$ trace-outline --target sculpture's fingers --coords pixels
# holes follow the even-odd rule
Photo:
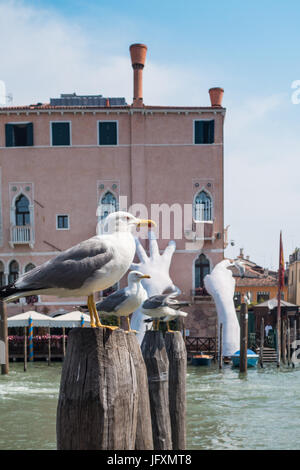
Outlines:
[[[130,267],[130,270],[139,271],[140,269],[140,264],[134,263],[132,263]]]
[[[170,241],[168,245],[164,251],[163,255],[162,256],[165,261],[170,265],[172,257],[176,249],[176,244],[174,240]]]
[[[150,255],[151,258],[157,258],[159,255],[159,250],[156,236],[155,232],[151,231],[149,231],[148,234],[149,243]]]
[[[145,250],[140,241],[138,238],[135,238],[136,246],[136,252],[141,262],[147,262],[148,258],[148,257]]]

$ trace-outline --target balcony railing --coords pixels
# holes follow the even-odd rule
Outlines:
[[[211,297],[205,288],[197,288],[191,290],[191,296],[193,299],[193,301],[206,301],[211,300]]]
[[[187,228],[184,230],[185,236],[188,239],[192,242],[199,241],[206,241],[204,240],[212,241],[215,239],[214,228],[214,222],[212,221],[196,221],[198,222],[193,222],[192,226]]]
[[[33,227],[29,225],[24,226],[20,226],[12,225],[10,229],[10,244],[13,248],[14,245],[21,244],[26,244],[31,246],[32,248],[34,240],[33,233]]]

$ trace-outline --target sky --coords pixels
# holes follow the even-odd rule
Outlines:
[[[300,243],[300,216],[299,212],[300,190],[300,105],[293,97],[292,83],[300,79],[299,43],[300,2],[296,0],[213,0],[146,0],[0,0],[0,80],[5,81],[7,93],[13,94],[13,105],[47,102],[61,93],[100,94],[107,96],[124,96],[129,104],[132,98],[132,72],[129,56],[129,45],[138,42],[147,43],[148,49],[144,78],[144,102],[149,105],[171,105],[204,106],[210,105],[208,91],[209,87],[220,86],[225,90],[223,104],[226,108],[224,152],[225,200],[225,226],[229,225],[229,246],[224,254],[234,258],[242,247],[245,254],[262,266],[274,269],[278,268],[279,233],[282,229],[285,260]]]

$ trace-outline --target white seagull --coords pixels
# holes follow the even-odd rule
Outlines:
[[[167,324],[168,331],[171,332],[169,324],[169,321],[173,320],[179,316],[186,317],[187,313],[180,310],[181,306],[190,306],[189,302],[185,301],[177,301],[174,297],[178,295],[179,291],[175,292],[172,292],[168,294],[155,295],[150,297],[144,301],[141,307],[141,310],[144,315],[148,316],[152,319],[157,319],[156,329],[158,329],[159,323],[161,321],[165,321]]]
[[[12,301],[20,297],[43,294],[61,297],[78,297],[87,296],[87,303],[91,319],[91,327],[107,327],[100,323],[94,299],[94,293],[112,286],[121,279],[130,267],[134,257],[136,248],[135,241],[130,229],[145,225],[150,226],[156,224],[150,220],[139,219],[126,212],[120,211],[109,214],[104,222],[102,235],[97,235],[76,245],[43,264],[22,275],[13,283],[0,289],[0,297],[6,301]],[[108,327],[113,329],[117,327]]]
[[[96,304],[97,311],[101,314],[108,315],[114,315],[118,317],[119,328],[120,326],[120,319],[122,316],[127,317],[128,329],[129,331],[133,331],[130,326],[129,315],[133,313],[147,298],[147,293],[140,281],[145,278],[149,279],[151,277],[138,271],[131,271],[128,276],[128,286],[115,292]]]

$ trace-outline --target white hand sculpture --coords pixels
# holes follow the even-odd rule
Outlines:
[[[205,276],[204,281],[205,287],[208,292],[214,299],[217,311],[218,319],[218,324],[223,323],[223,356],[230,356],[238,350],[240,346],[240,329],[233,300],[235,287],[235,281],[232,274],[232,271],[227,269],[230,266],[236,265],[228,260],[223,260],[215,266],[211,273],[211,274]]]
[[[142,283],[147,292],[148,297],[155,295],[162,294],[165,290],[178,291],[180,294],[180,290],[175,286],[170,277],[169,272],[172,257],[176,248],[176,243],[171,240],[161,256],[160,254],[155,233],[151,231],[148,232],[150,254],[149,258],[139,239],[136,238],[136,252],[139,258],[140,262],[139,264],[132,264],[131,269],[139,271],[152,277],[149,279],[143,279]],[[138,309],[133,313],[131,321],[131,328],[138,331],[137,338],[140,343],[142,342],[146,328],[144,321],[147,317]]]

